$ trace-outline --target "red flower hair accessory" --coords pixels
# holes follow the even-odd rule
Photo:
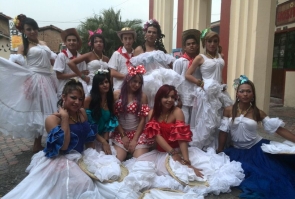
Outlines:
[[[143,75],[146,71],[143,65],[139,65],[135,67],[131,66],[128,66],[128,72],[130,76],[134,76],[138,74],[139,74]]]
[[[95,31],[88,30],[89,36],[88,40],[90,39],[92,35],[97,34],[102,34],[102,30],[99,28]],[[90,41],[89,41],[88,46],[92,46],[91,45]]]

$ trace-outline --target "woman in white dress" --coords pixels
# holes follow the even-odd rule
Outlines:
[[[220,128],[218,152],[224,151],[230,158],[232,160],[241,162],[246,176],[240,186],[242,192],[240,196],[242,198],[273,198],[277,199],[284,198],[294,198],[295,194],[295,155],[289,154],[288,155],[278,154],[274,155],[262,152],[262,146],[270,143],[270,141],[262,138],[257,132],[258,123],[261,122],[268,133],[276,133],[288,140],[295,142],[295,135],[283,127],[284,126],[284,122],[278,118],[269,118],[263,111],[258,109],[256,105],[256,97],[254,84],[246,77],[242,75],[236,83],[236,100],[233,106],[226,107],[223,113],[223,117]],[[230,135],[233,146],[224,150],[225,143],[229,134]]]
[[[15,26],[22,34],[23,45],[19,46],[17,54],[12,54],[9,61],[3,58],[0,58],[0,88],[1,92],[0,99],[0,131],[5,135],[11,135],[14,137],[22,137],[30,139],[35,139],[33,150],[34,153],[42,150],[41,137],[45,132],[44,123],[46,117],[56,111],[56,106],[57,102],[56,93],[57,86],[52,73],[52,64],[57,56],[46,45],[46,43],[38,40],[38,25],[34,19],[29,18],[22,14],[20,14],[15,19]]]
[[[82,84],[76,80],[73,79],[66,83],[62,93],[62,97],[59,103],[59,107],[58,111],[47,117],[45,123],[45,127],[48,133],[46,148],[33,156],[30,164],[26,170],[29,174],[16,187],[3,197],[3,199],[21,198],[24,199],[42,199],[46,198],[50,199],[63,198],[79,199],[84,198],[89,198],[98,199],[102,198],[97,188],[94,184],[91,178],[84,173],[77,164],[77,160],[81,158],[81,154],[84,150],[84,147],[89,148],[94,148],[94,143],[95,135],[87,121],[87,116],[85,111],[82,107],[85,95],[83,89]]]
[[[205,47],[205,54],[199,54],[194,60],[191,66],[187,71],[185,77],[189,81],[198,85],[194,93],[195,97],[192,113],[191,123],[190,123],[193,134],[192,142],[189,144],[192,146],[198,147],[205,150],[209,147],[216,149],[218,140],[218,126],[219,128],[223,108],[232,105],[232,101],[226,91],[226,86],[222,80],[222,70],[224,66],[224,60],[218,52],[219,40],[218,34],[207,29],[202,32],[201,36],[203,47]],[[193,74],[199,66],[203,80],[195,78]]]
[[[173,70],[171,70],[173,61],[175,61],[174,57],[168,54],[161,39],[165,36],[162,33],[161,28],[159,24],[154,18],[145,23],[143,30],[145,35],[145,41],[142,45],[137,47],[134,51],[134,57],[131,58],[130,61],[133,66],[144,65],[146,72],[144,76],[144,81],[143,92],[147,94],[150,109],[154,104],[154,98],[157,91],[163,84],[173,85],[177,88],[184,80],[184,78]]]
[[[68,64],[68,65],[72,70],[75,73],[82,79],[83,86],[86,96],[88,96],[92,87],[92,81],[96,71],[99,69],[108,69],[108,64],[109,59],[107,56],[103,55],[103,51],[106,45],[105,39],[101,33],[101,32],[100,28],[94,33],[92,35],[90,30],[90,52],[87,53],[80,56],[75,59],[71,60]],[[78,70],[77,66],[76,65],[84,61],[85,61],[87,65],[87,70],[89,70],[89,74],[90,75],[86,76]]]

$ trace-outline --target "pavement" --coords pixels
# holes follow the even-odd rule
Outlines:
[[[25,170],[28,165],[33,154],[32,152],[33,140],[29,140],[21,138],[14,139],[10,136],[5,136],[0,133],[0,197],[4,195],[17,185],[27,174]],[[278,107],[274,104],[270,104],[269,117],[278,117],[282,119],[285,123],[285,127],[293,133],[295,134],[295,108],[282,107]],[[240,192],[237,188],[233,188],[231,193],[227,193],[216,196],[212,194],[204,198],[211,199],[219,198],[230,199],[237,198]],[[259,129],[260,136],[261,135],[267,139],[274,140],[282,141],[283,139],[278,135],[269,135],[265,133],[261,126]]]

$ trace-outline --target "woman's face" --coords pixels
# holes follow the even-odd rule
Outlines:
[[[146,41],[151,42],[149,43],[154,43],[156,40],[158,36],[157,33],[157,28],[156,28],[152,26],[148,27],[145,35],[146,39]]]
[[[102,39],[98,37],[95,37],[94,40],[93,49],[95,49],[95,50],[100,52],[103,51],[104,48],[104,44]]]
[[[102,95],[104,92],[104,94],[108,92],[110,87],[110,84],[107,78],[105,78],[99,85],[99,91]]]
[[[38,29],[34,29],[31,25],[25,24],[24,25],[24,33],[27,37],[28,40],[35,41],[38,39]]]
[[[81,91],[77,90],[75,90],[70,93],[66,95],[63,95],[63,103],[64,101],[63,107],[69,112],[77,112],[83,105],[84,99],[84,95],[82,95]]]
[[[219,45],[219,40],[217,36],[213,36],[215,37],[212,37],[206,40],[206,50],[211,53],[215,53],[217,52],[217,48]]]
[[[175,102],[175,98],[176,98],[175,94],[176,94],[174,90],[173,90],[169,92],[167,96],[165,96],[161,99],[161,103],[162,107],[166,109],[170,109],[174,106]]]
[[[254,97],[254,94],[252,88],[249,84],[244,84],[240,85],[237,91],[237,97],[240,101],[241,102],[246,103],[250,103]]]
[[[142,85],[142,79],[137,75],[129,81],[129,88],[132,92],[136,92]]]

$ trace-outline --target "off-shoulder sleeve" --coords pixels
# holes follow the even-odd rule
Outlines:
[[[147,123],[143,132],[146,136],[146,137],[150,139],[155,137],[156,135],[160,135],[161,133],[159,123],[154,120],[152,120]]]
[[[185,141],[192,141],[192,133],[190,129],[190,126],[184,123],[186,122],[183,121],[176,121],[174,126],[172,126],[171,131],[171,133],[169,139],[171,141],[176,141],[180,140]]]
[[[150,107],[149,109],[148,104],[142,104],[141,107],[141,109],[139,113],[138,112],[138,116],[144,116],[144,117],[148,116],[148,114],[150,110]]]
[[[22,66],[25,66],[26,64],[26,62],[24,56],[20,54],[11,54],[9,58],[9,61],[11,61],[18,64]]]
[[[64,131],[62,130],[60,125],[58,125],[49,132],[46,142],[46,146],[44,150],[43,151],[45,152],[45,156],[49,158],[52,158],[58,155],[62,146],[64,142]],[[67,149],[63,151],[63,152],[67,153],[73,149],[77,144],[79,140],[78,136],[73,133],[70,133],[70,142]]]
[[[221,130],[221,131],[229,133],[229,127],[230,119],[227,117],[223,117],[221,121],[221,126],[220,124],[219,130]]]
[[[97,133],[98,131],[98,127],[96,123],[94,121],[91,114],[93,112],[91,110],[87,109],[86,108],[87,119],[88,117],[88,122],[90,126],[90,128],[94,131],[92,132]]]
[[[89,132],[85,141],[85,143],[92,142],[94,141],[96,137],[96,133],[91,129]]]
[[[285,124],[281,119],[277,118],[269,118],[268,116],[266,117],[262,120],[262,123],[266,132],[271,133],[275,133],[279,127],[284,127],[285,125]]]
[[[118,125],[119,125],[118,120],[116,116],[111,116],[109,122],[105,124],[105,126],[103,132],[113,132]]]

